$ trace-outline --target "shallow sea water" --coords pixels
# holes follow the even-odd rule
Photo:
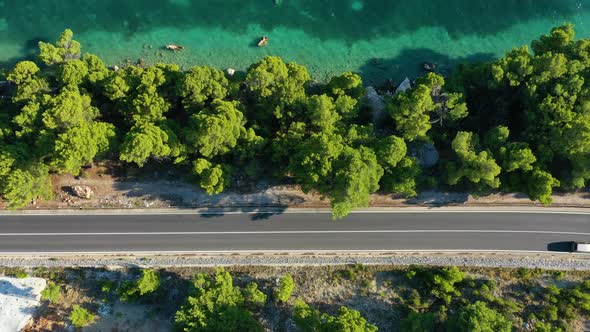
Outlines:
[[[0,0],[0,66],[8,66],[35,53],[38,40],[55,40],[63,29],[72,28],[85,51],[97,54],[110,65],[141,59],[148,63],[174,62],[186,67],[198,64],[244,69],[265,55],[278,55],[287,60],[305,64],[315,78],[322,80],[331,75],[344,71],[360,72],[369,83],[391,78],[395,80],[419,74],[421,61],[437,62],[441,71],[449,71],[457,62],[483,60],[500,56],[512,47],[527,44],[554,26],[567,22],[575,23],[578,38],[590,38],[590,0],[94,0]],[[162,46],[169,43],[183,45],[187,50],[180,52],[165,51]],[[270,36],[268,47],[260,48],[255,45],[261,36]]]

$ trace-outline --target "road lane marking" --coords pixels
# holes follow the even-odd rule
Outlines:
[[[533,230],[315,230],[289,231],[206,231],[184,232],[73,232],[51,233],[0,233],[0,236],[88,236],[131,235],[266,235],[297,234],[350,234],[383,233],[505,233],[543,234],[575,235],[586,236],[590,236],[590,233],[578,232],[535,231]]]

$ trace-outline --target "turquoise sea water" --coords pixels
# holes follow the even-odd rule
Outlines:
[[[305,64],[316,78],[321,79],[340,71],[359,71],[369,82],[391,77],[397,80],[418,74],[421,61],[437,62],[443,71],[462,61],[495,58],[510,48],[528,43],[554,26],[566,22],[575,23],[578,37],[590,38],[590,0],[96,0],[0,0],[0,66],[7,66],[35,52],[38,40],[55,40],[63,29],[72,28],[85,51],[97,54],[110,64],[119,64],[128,59],[134,63],[140,58],[149,63],[162,61],[178,63],[186,67],[197,64],[205,64],[223,68],[231,67],[241,69],[268,54],[281,56],[287,60]],[[185,51],[175,53],[161,49],[168,42],[186,46]],[[261,36],[270,36],[270,42],[266,48],[257,48],[256,43]]]

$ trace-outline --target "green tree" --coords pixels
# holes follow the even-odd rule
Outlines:
[[[58,68],[56,75],[56,79],[63,85],[70,85],[77,86],[81,84],[86,78],[89,72],[86,63],[80,60],[72,60],[60,65]]]
[[[216,99],[223,100],[227,95],[229,82],[225,76],[224,73],[216,69],[204,66],[198,66],[190,69],[185,75],[179,87],[180,96],[183,97],[183,102],[186,108],[191,109],[195,107],[202,107],[206,101],[212,101]]]
[[[125,136],[121,144],[120,153],[119,158],[124,161],[136,163],[138,166],[142,166],[146,162],[148,158],[159,158],[168,156],[171,154],[171,150],[168,144],[169,138],[168,134],[158,126],[150,123],[142,123],[133,127]]]
[[[412,141],[421,138],[426,138],[426,133],[431,127],[429,113],[433,111],[435,106],[431,96],[432,88],[424,84],[418,84],[415,88],[399,94],[391,99],[387,104],[387,110],[394,120],[396,125],[397,130],[405,140]]]
[[[386,170],[393,170],[398,164],[406,156],[407,152],[407,146],[405,142],[402,138],[392,135],[377,140],[374,148],[379,164],[383,166]]]
[[[88,71],[87,79],[91,84],[95,84],[103,81],[107,78],[109,74],[108,70],[102,60],[97,56],[93,54],[85,53],[82,59],[84,62]]]
[[[72,127],[80,126],[93,120],[99,115],[99,110],[95,107],[91,105],[91,97],[81,93],[77,88],[70,86],[62,90],[59,95],[48,100],[45,110],[42,115],[42,119],[43,123],[47,128],[57,130],[62,132]]]
[[[529,171],[533,169],[532,163],[533,164],[537,161],[532,151],[527,143],[519,142],[512,142],[503,147],[500,148],[500,154],[502,161],[502,169],[507,172],[512,172],[516,170]]]
[[[300,65],[293,63],[285,64],[280,57],[268,56],[249,68],[245,82],[251,92],[253,92],[260,100],[268,102],[273,107],[280,107],[284,105],[292,105],[297,102],[304,100],[305,96],[305,87],[310,80],[310,76],[306,68]],[[278,108],[274,114],[279,118],[283,115]]]
[[[78,305],[74,305],[71,313],[69,317],[70,321],[71,321],[73,326],[77,328],[81,328],[87,326],[92,323],[96,320],[96,315],[90,313],[87,309],[83,308]]]
[[[334,167],[333,184],[329,194],[331,199],[332,213],[334,220],[345,216],[354,208],[368,206],[371,193],[379,190],[379,182],[384,173],[383,168],[378,164],[375,153],[370,149],[362,146],[358,149],[345,148],[339,159],[335,162]]]
[[[89,124],[84,124],[80,126],[71,128],[63,133],[59,134],[55,142],[54,149],[54,159],[52,165],[60,171],[78,175],[82,166],[92,162],[95,157],[103,155],[110,149],[115,138],[115,128],[112,124],[101,122],[94,122]]]
[[[210,195],[218,194],[222,192],[229,181],[230,181],[227,166],[225,169],[220,165],[214,165],[210,162],[205,159],[200,158],[193,162],[193,173],[199,177],[200,181],[200,186]]]
[[[351,97],[355,99],[359,99],[365,95],[365,90],[363,86],[362,78],[357,74],[349,72],[346,72],[340,75],[332,77],[326,86],[326,92],[330,95],[336,98],[337,97],[346,95]]]
[[[528,186],[526,192],[531,200],[539,200],[542,204],[547,205],[552,204],[552,199],[551,195],[554,187],[556,187],[560,184],[558,180],[552,177],[550,173],[544,171],[539,169],[534,169],[528,177],[527,182]]]
[[[489,308],[484,302],[478,301],[476,303],[467,305],[461,308],[457,314],[449,320],[449,329],[453,331],[486,332],[510,332],[512,329],[512,325],[508,320],[508,319],[496,311]]]
[[[291,298],[292,294],[295,289],[295,283],[293,279],[289,273],[279,279],[278,287],[275,291],[275,296],[278,302],[287,302]]]
[[[193,288],[191,294],[182,306],[180,310],[176,312],[175,321],[176,327],[183,331],[217,331],[221,332],[228,331],[263,331],[262,326],[245,307],[244,297],[239,287],[234,286],[232,276],[220,267],[213,276],[203,274],[199,274],[194,277],[192,282]]]
[[[451,162],[448,167],[448,183],[452,185],[456,184],[464,177],[476,184],[480,182],[493,188],[497,188],[500,184],[498,177],[502,169],[496,163],[492,156],[486,151],[477,152],[478,140],[477,136],[472,133],[462,131],[457,133],[456,137],[452,142],[452,148],[458,159],[456,163]]]
[[[324,94],[325,95],[316,95],[309,97],[306,103],[306,110],[310,121],[310,125],[319,132],[332,132],[335,128],[336,123],[341,119],[340,115],[337,112],[332,98]]]
[[[79,59],[81,52],[81,44],[73,39],[73,32],[69,29],[65,29],[54,46],[52,43],[39,42],[40,53],[39,56],[44,63],[48,65],[53,65],[67,61]]]
[[[53,195],[51,187],[51,182],[48,173],[48,167],[42,164],[34,164],[28,168],[24,169],[17,168],[11,171],[4,179],[3,190],[4,196],[9,202],[9,208],[20,208],[25,206],[38,198],[51,199]]]
[[[238,110],[236,102],[230,102],[219,100],[214,100],[209,108],[203,109],[198,113],[191,116],[190,126],[187,130],[186,138],[189,146],[195,148],[203,157],[212,157],[230,152],[236,146],[241,134],[245,131],[244,125],[245,121],[243,114]]]

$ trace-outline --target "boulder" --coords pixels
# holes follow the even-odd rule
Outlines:
[[[386,104],[383,97],[379,95],[375,89],[370,85],[366,90],[366,97],[367,103],[373,112],[373,120],[375,127],[387,114],[385,110],[386,108]]]
[[[90,199],[94,194],[92,190],[89,186],[79,185],[71,187],[72,191],[77,197],[86,199]]]
[[[409,89],[411,89],[411,83],[409,79],[409,78],[406,77],[400,84],[397,88],[394,93],[394,96],[400,93],[404,92]]]

